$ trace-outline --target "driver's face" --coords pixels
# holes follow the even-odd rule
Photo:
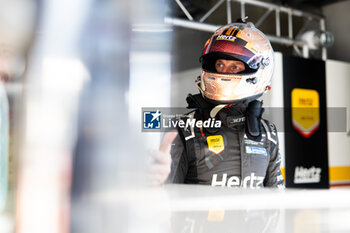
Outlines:
[[[215,64],[216,71],[220,73],[233,73],[235,74],[244,71],[245,69],[244,63],[240,61],[232,60],[218,59]]]

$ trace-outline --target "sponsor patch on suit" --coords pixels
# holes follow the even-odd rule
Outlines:
[[[266,156],[267,156],[267,152],[265,148],[250,146],[246,146],[245,149],[246,149],[246,153],[249,154],[260,154]]]

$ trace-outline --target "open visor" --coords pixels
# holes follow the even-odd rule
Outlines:
[[[220,38],[220,36],[214,36],[208,44],[204,51],[202,58],[204,60],[208,58],[211,59],[217,58],[216,59],[222,58],[225,59],[236,59],[241,61],[245,63],[249,68],[254,69],[258,69],[260,63],[262,59],[262,55],[253,51],[255,50],[249,43],[242,39],[236,37]]]

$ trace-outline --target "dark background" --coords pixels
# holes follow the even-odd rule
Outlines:
[[[283,72],[284,82],[283,80],[285,115],[284,113],[285,131],[285,140],[286,184],[287,187],[311,188],[329,188],[328,159],[327,132],[326,98],[325,69],[325,62],[321,60],[311,59],[305,59],[297,57],[287,56],[283,56]],[[318,130],[307,139],[294,129],[292,125],[291,102],[291,93],[294,88],[314,89],[319,93],[320,109],[320,124]],[[321,183],[299,184],[293,184],[295,166],[301,166],[305,168],[316,167],[321,168]]]

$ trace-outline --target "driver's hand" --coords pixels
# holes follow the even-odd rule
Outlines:
[[[151,184],[156,185],[164,184],[169,175],[171,170],[171,156],[170,154],[171,144],[177,135],[177,132],[169,132],[165,134],[161,144],[159,150],[154,150],[149,152],[154,161],[150,166],[149,173],[150,180]]]

